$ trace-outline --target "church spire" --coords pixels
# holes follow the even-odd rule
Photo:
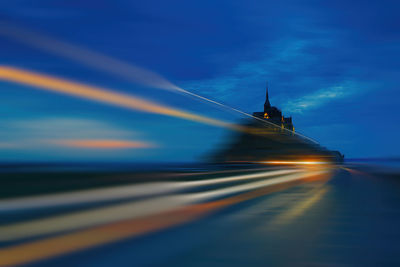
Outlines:
[[[269,102],[268,87],[268,83],[267,81],[266,88],[266,100],[264,104],[264,110],[266,110],[270,108],[271,106],[270,102]]]

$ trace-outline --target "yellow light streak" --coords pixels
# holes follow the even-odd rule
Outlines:
[[[38,73],[15,68],[6,66],[0,66],[0,80],[18,83],[49,91],[65,94],[113,105],[138,111],[169,116],[202,123],[205,124],[237,130],[243,130],[242,127],[223,121],[199,115],[178,109],[166,106],[131,95],[120,93],[107,89],[83,84]]]
[[[305,178],[311,176],[319,174],[324,172],[305,172],[286,175],[273,179],[266,179],[259,182],[254,182],[236,186],[204,192],[187,194],[177,194],[169,196],[158,196],[150,199],[139,201],[134,200],[126,203],[76,212],[64,215],[58,215],[36,220],[36,219],[29,221],[8,225],[0,226],[0,242],[4,241],[8,241],[47,234],[53,234],[59,232],[93,226],[106,223],[114,222],[120,220],[142,217],[146,215],[158,213],[185,205],[192,204],[196,202],[208,201],[215,198],[219,198],[230,194],[239,193],[264,187]],[[181,190],[196,186],[208,185],[231,181],[236,177],[229,177],[222,180],[212,181],[198,181],[179,183],[175,183],[167,185],[171,190],[173,185],[174,187]],[[250,179],[255,178],[250,176],[244,179]]]
[[[20,265],[29,263],[93,247],[112,242],[134,237],[165,228],[182,224],[193,220],[208,214],[212,212],[229,206],[274,192],[280,191],[299,184],[327,179],[329,173],[315,173],[304,178],[283,182],[219,200],[185,206],[175,210],[139,218],[125,220],[109,224],[99,226],[75,232],[69,233],[47,238],[42,240],[38,240],[0,249],[0,266]]]
[[[191,96],[196,98],[216,105],[224,109],[238,113],[256,120],[260,121],[277,129],[279,127],[271,122],[263,120],[245,112],[205,97],[186,90],[174,84],[155,72],[146,69],[127,62],[87,49],[40,34],[33,31],[14,26],[14,25],[5,24],[0,26],[0,35],[10,38],[14,40],[37,48],[75,61],[85,65],[123,78],[129,81],[147,86],[179,93]],[[319,144],[315,140],[285,128],[281,129],[293,133],[314,143]],[[269,119],[268,114],[266,119]]]
[[[316,161],[262,161],[256,163],[267,164],[274,164],[281,165],[279,164],[285,165],[289,164],[298,165],[319,165],[330,164],[330,162]]]
[[[281,226],[288,223],[292,222],[297,218],[305,214],[306,211],[312,207],[312,206],[321,201],[321,199],[325,196],[328,191],[328,187],[322,187],[315,190],[311,191],[310,197],[306,198],[305,200],[298,203],[288,210],[275,218],[270,223],[271,226],[279,225]]]

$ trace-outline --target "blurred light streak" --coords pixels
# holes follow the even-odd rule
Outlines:
[[[235,186],[230,187],[217,190],[212,190],[205,192],[193,194],[188,195],[187,197],[193,200],[198,201],[204,201],[209,199],[216,198],[228,195],[233,194],[239,193],[244,191],[253,190],[260,188],[283,183],[289,182],[295,180],[302,179],[306,178],[310,176],[314,176],[324,174],[328,172],[327,170],[321,170],[323,171],[303,172],[296,174],[291,174],[276,178],[264,180],[256,182]]]
[[[79,148],[98,149],[117,149],[140,148],[150,148],[155,146],[148,143],[135,141],[117,140],[107,140],[103,139],[95,140],[90,140],[55,140],[50,142],[59,145],[69,147]]]
[[[265,178],[299,172],[301,170],[279,170],[250,174],[226,177],[207,179],[195,181],[177,182],[154,182],[150,183],[115,186],[111,188],[84,190],[75,192],[54,194],[41,196],[26,197],[0,201],[0,212],[5,212],[10,211],[15,212],[19,210],[39,208],[47,208],[65,205],[89,203],[100,201],[105,201],[120,200],[126,198],[135,198],[152,196],[169,193],[197,186],[205,186],[237,181],[242,181],[252,179]]]
[[[374,176],[367,172],[351,168],[341,167],[343,169],[349,172],[351,175],[359,178],[363,176],[364,177],[374,178]]]
[[[317,161],[263,161],[261,162],[257,162],[255,163],[268,164],[285,165],[317,165],[332,164],[331,162]]]
[[[305,170],[296,169],[296,170],[290,169],[292,170],[282,170],[270,171],[252,174],[239,175],[235,176],[226,177],[209,179],[205,180],[189,181],[184,183],[190,186],[199,186],[210,185],[229,182],[240,181],[254,179],[261,178],[265,178],[282,175],[285,175],[293,173],[298,173]]]
[[[87,99],[109,104],[134,110],[151,113],[164,115],[198,122],[210,125],[237,130],[242,130],[243,127],[219,120],[203,116],[177,109],[169,107],[153,102],[146,100],[144,100],[132,95],[123,94],[106,89],[87,85],[53,77],[46,75],[5,66],[0,66],[0,80],[18,83],[35,87],[44,90],[71,95]]]
[[[109,56],[86,49],[36,33],[30,30],[28,31],[21,28],[4,23],[2,23],[0,29],[0,35],[1,35],[48,52],[76,61],[80,63],[121,77],[129,81],[150,87],[178,92],[216,105],[222,108],[238,113],[274,127],[280,128],[273,123],[256,117],[250,114],[186,90],[174,84],[158,74],[142,67],[137,66],[131,63],[127,63]],[[286,131],[306,139],[317,144],[318,142],[308,137],[296,132],[283,128]]]
[[[212,185],[230,182],[261,178],[265,178],[299,172],[299,170],[278,170],[253,174],[209,179],[196,181],[176,182],[158,182],[142,184],[125,185],[116,187],[101,189],[84,190],[76,192],[56,194],[41,196],[27,197],[0,201],[0,212],[13,211],[36,208],[46,208],[64,205],[78,204],[109,200],[119,200],[125,198],[130,198],[150,196],[174,192],[180,190],[198,186],[203,186]]]
[[[60,236],[51,237],[43,240],[39,240],[0,249],[0,265],[20,265],[61,255],[116,241],[134,237],[158,230],[188,222],[222,208],[271,193],[285,189],[308,180],[294,180],[294,181],[263,188],[227,198],[210,202],[196,204],[179,208],[175,210],[165,212],[137,219],[123,221],[71,233],[64,234]],[[313,181],[327,178],[327,174],[321,174],[308,177],[309,181]]]
[[[269,224],[271,226],[289,224],[287,223],[293,222],[293,220],[302,215],[309,209],[323,198],[329,190],[324,186],[320,186],[318,189],[314,190],[310,193],[310,196],[303,201],[297,203],[292,207],[288,210],[274,218]]]
[[[54,234],[58,232],[76,230],[80,228],[92,227],[98,225],[110,223],[121,220],[132,219],[146,216],[174,209],[185,205],[190,204],[184,197],[178,195],[176,196],[169,196],[153,198],[148,200],[136,201],[132,201],[123,204],[113,205],[104,208],[96,208],[86,211],[75,212],[65,215],[61,215],[3,226],[0,226],[0,242],[22,239],[49,234]]]
[[[170,82],[160,75],[141,67],[136,66],[130,63],[126,63],[117,59],[86,49],[45,36],[34,32],[30,30],[26,30],[3,22],[0,25],[0,35],[10,38],[17,41],[37,48],[78,62],[87,66],[120,76],[132,82],[138,83],[145,86],[168,90],[179,89],[178,87]]]
[[[69,214],[40,219],[3,226],[0,226],[0,241],[7,241],[54,233],[64,231],[68,231],[81,228],[95,226],[101,224],[110,223],[116,221],[141,217],[156,213],[174,209],[197,202],[207,201],[225,196],[279,184],[327,173],[327,171],[304,172],[297,174],[290,174],[282,177],[264,180],[257,182],[250,183],[199,193],[177,194],[175,195],[158,197],[146,200],[136,201],[131,201],[127,203],[114,205],[103,208],[97,208],[87,211],[76,212]]]

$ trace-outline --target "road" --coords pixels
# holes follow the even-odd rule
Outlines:
[[[128,185],[86,190],[71,194],[71,192],[37,196],[18,201],[17,197],[0,201],[0,214],[9,215],[0,226],[0,265],[57,266],[286,266],[400,266],[400,227],[400,181],[396,175],[378,175],[353,166],[319,167],[315,168],[285,168],[270,170],[259,170],[246,173],[223,173],[200,179],[154,182],[147,188],[138,183],[128,190]]]

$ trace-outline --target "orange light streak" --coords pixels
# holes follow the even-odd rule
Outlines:
[[[238,130],[243,130],[242,127],[223,121],[199,115],[178,109],[166,106],[131,95],[116,92],[106,89],[87,85],[80,83],[69,81],[65,79],[56,78],[51,76],[23,70],[11,67],[4,66],[0,66],[0,80],[2,80],[27,85],[44,90],[70,95],[113,105],[138,111],[169,116],[202,123],[215,126]]]
[[[263,120],[245,112],[183,89],[167,80],[160,75],[144,68],[135,65],[131,63],[124,62],[118,59],[99,53],[68,43],[57,40],[50,37],[35,33],[31,30],[27,30],[11,25],[3,25],[0,28],[0,35],[2,35],[37,48],[66,58],[71,59],[86,65],[124,78],[132,82],[141,84],[150,87],[182,93],[216,105],[227,110],[233,111],[243,115],[265,123],[273,127],[277,127],[276,125],[268,121]],[[295,134],[315,143],[317,141],[298,133]],[[290,129],[283,128],[285,131],[292,132]],[[268,114],[266,119],[269,119]]]
[[[292,181],[267,187],[219,200],[187,206],[171,211],[136,219],[132,219],[109,224],[58,236],[52,237],[42,240],[34,241],[6,248],[0,249],[0,266],[20,265],[40,260],[97,246],[104,244],[138,236],[151,232],[173,226],[182,224],[193,220],[225,207],[265,195],[274,192],[280,191],[290,187],[308,182],[321,181],[325,181],[330,178],[330,174],[319,174],[299,180]]]
[[[298,165],[319,165],[330,164],[330,162],[316,161],[261,161],[263,162],[258,162],[256,163],[266,164],[270,164],[285,165],[289,164]]]

